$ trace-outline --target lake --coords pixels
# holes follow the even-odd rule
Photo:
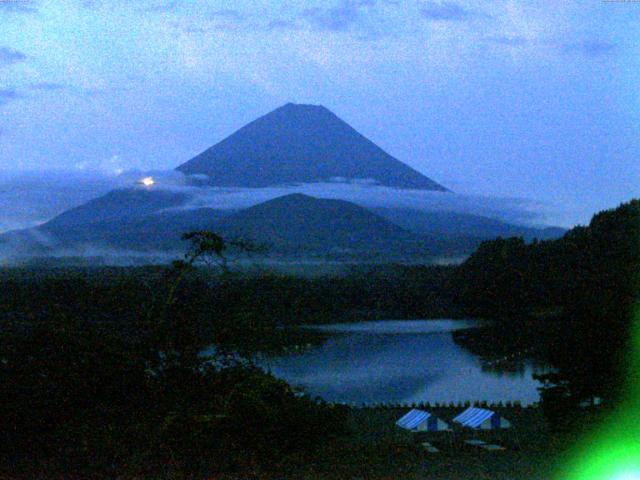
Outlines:
[[[520,359],[515,372],[512,366],[501,371],[499,364],[488,368],[474,355],[453,341],[452,331],[480,326],[477,322],[460,320],[384,321],[328,325],[313,327],[327,335],[326,342],[300,352],[260,359],[259,365],[294,386],[303,387],[308,394],[333,402],[360,403],[378,403],[382,402],[401,403],[478,401],[501,402],[520,400],[524,406],[539,400],[537,388],[540,384],[532,378],[532,374],[541,371],[526,359]]]

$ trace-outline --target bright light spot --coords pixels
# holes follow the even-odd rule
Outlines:
[[[640,480],[640,472],[624,472],[612,478],[611,480]]]
[[[146,177],[142,179],[137,183],[149,187],[155,184],[155,182],[153,178],[151,177]]]

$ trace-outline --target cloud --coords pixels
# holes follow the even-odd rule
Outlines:
[[[104,4],[104,0],[80,0],[80,4],[82,8],[89,9],[97,9],[101,8]]]
[[[484,41],[498,45],[515,48],[528,46],[553,48],[564,54],[584,56],[594,58],[604,57],[613,53],[616,49],[616,45],[608,42],[595,40],[567,41],[529,39],[523,36],[513,35],[514,36],[504,35],[490,36],[484,37]]]
[[[30,0],[0,0],[0,12],[17,13],[33,13],[37,12],[34,2]]]
[[[65,86],[57,83],[49,82],[38,82],[40,83],[35,83],[30,85],[29,88],[32,90],[48,91],[52,91],[61,90],[65,88]]]
[[[150,13],[165,13],[175,11],[178,5],[177,0],[172,0],[170,1],[161,3],[143,8],[142,11]]]
[[[615,49],[616,45],[608,42],[595,40],[583,40],[583,41],[568,43],[561,43],[559,46],[562,52],[570,54],[576,54],[591,57],[602,57],[611,54]]]
[[[420,12],[424,18],[434,21],[465,21],[476,15],[471,11],[465,8],[458,3],[453,1],[447,1],[439,2],[429,1],[422,4]]]
[[[290,20],[274,19],[267,24],[266,29],[270,31],[285,30],[300,30],[300,25]]]
[[[236,20],[236,21],[245,19],[245,15],[239,11],[234,9],[221,9],[213,11],[210,15],[210,18],[215,19],[219,19],[221,18],[229,20]]]
[[[34,92],[41,92],[45,93],[52,92],[56,92],[75,95],[81,97],[93,98],[105,93],[103,89],[92,87],[82,87],[58,83],[56,82],[43,81],[41,82],[37,82],[26,85],[25,88]]]
[[[247,20],[247,16],[241,11],[233,9],[222,9],[213,11],[209,15],[209,21],[215,22],[213,27],[217,30],[226,31],[236,31],[239,27],[242,24]]]
[[[0,106],[4,105],[12,101],[17,100],[24,97],[18,93],[15,89],[0,89]]]
[[[178,209],[209,208],[227,210],[243,209],[290,193],[303,193],[317,198],[338,199],[350,201],[367,208],[401,208],[422,211],[440,211],[480,215],[522,225],[544,223],[546,206],[528,199],[489,197],[417,190],[401,189],[370,184],[365,181],[357,182],[344,182],[340,181],[261,188],[196,187],[184,185],[191,183],[186,179],[177,177],[174,171],[164,175],[159,172],[125,172],[120,178],[133,184],[136,179],[149,175],[157,179],[156,188],[185,194],[190,198],[189,202]]]
[[[104,175],[115,177],[121,176],[125,173],[125,169],[128,165],[122,157],[118,154],[114,154],[107,158],[95,160],[93,159],[80,161],[75,164],[75,169],[80,172],[91,172],[95,173],[98,172]],[[136,180],[145,175],[139,175],[136,171],[134,173]]]
[[[0,67],[10,65],[21,62],[25,61],[27,57],[23,52],[6,47],[0,47]]]
[[[525,37],[519,36],[492,36],[488,37],[485,37],[485,40],[491,43],[511,47],[519,47],[527,45],[529,42]]]
[[[375,6],[375,0],[342,0],[339,4],[333,7],[327,8],[314,7],[305,9],[302,13],[302,17],[308,21],[311,26],[320,30],[338,32],[349,31],[362,17],[362,10],[365,8]]]
[[[179,210],[205,208],[220,210],[234,210],[247,208],[278,197],[294,193],[302,193],[318,198],[339,199],[353,202],[366,208],[401,208],[429,212],[450,212],[484,216],[497,219],[511,223],[524,225],[545,223],[544,219],[546,215],[548,206],[526,198],[492,197],[420,190],[403,189],[377,185],[365,179],[348,181],[339,179],[327,182],[298,184],[259,188],[195,186],[202,183],[200,176],[187,176],[175,170],[166,171],[156,170],[123,170],[132,163],[123,159],[117,154],[100,162],[86,162],[76,165],[77,172],[98,173],[107,180],[112,181],[120,188],[134,187],[139,179],[149,176],[153,177],[156,182],[154,189],[184,194],[189,199],[186,204],[174,208]]]

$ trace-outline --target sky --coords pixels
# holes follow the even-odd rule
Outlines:
[[[640,88],[640,1],[563,1],[487,0],[483,1],[369,0],[291,1],[115,0],[0,0],[0,171],[89,171],[112,175],[129,169],[160,170],[176,167],[257,117],[289,102],[324,105],[392,155],[460,194],[528,199],[544,206],[549,222],[566,226],[588,222],[591,213],[640,196]]]

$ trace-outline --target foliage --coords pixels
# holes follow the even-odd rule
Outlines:
[[[558,373],[540,377],[545,383],[542,393],[544,401],[568,408],[577,405],[581,399],[597,396],[613,401],[618,398],[624,381],[633,307],[639,299],[638,276],[640,269],[640,200],[635,200],[595,215],[588,227],[575,227],[561,239],[527,244],[520,239],[499,239],[484,243],[452,276],[447,287],[453,298],[466,311],[479,316],[493,317],[497,314],[511,328],[502,330],[510,337],[518,330],[527,331],[526,321],[548,317],[556,324],[544,328],[551,335],[539,335],[531,342],[544,345],[549,353],[548,359],[559,369]]]
[[[186,280],[194,265],[203,258],[219,259],[225,248],[224,241],[210,233],[200,232],[186,237],[193,244],[183,263],[177,263],[151,291],[155,300],[126,304],[131,327],[100,319],[96,315],[82,316],[81,301],[71,300],[72,294],[62,288],[67,304],[59,308],[49,300],[39,305],[25,305],[24,315],[4,313],[0,333],[0,407],[1,470],[28,478],[70,475],[108,477],[124,474],[150,477],[208,475],[224,472],[254,472],[278,468],[278,460],[293,454],[312,450],[322,440],[343,432],[342,412],[321,403],[297,395],[287,384],[258,369],[232,349],[216,348],[210,356],[201,355],[203,347],[214,342],[214,329],[205,333],[197,313],[200,306],[184,302],[184,286],[195,286]],[[140,293],[118,289],[123,298],[110,298],[108,312],[121,311],[117,300],[137,300]],[[100,304],[105,301],[96,291],[92,299]],[[195,290],[194,295],[207,293],[206,289]]]

